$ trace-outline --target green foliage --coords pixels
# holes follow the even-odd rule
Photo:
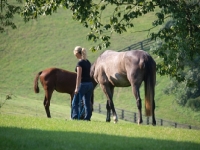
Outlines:
[[[153,33],[152,36],[153,39],[161,39],[162,44],[154,50],[154,53],[162,58],[161,62],[157,64],[158,72],[162,75],[169,75],[176,78],[176,80],[180,82],[186,80],[185,74],[181,73],[188,67],[187,62],[192,62],[200,53],[199,48],[200,50],[200,37],[198,33],[200,32],[200,18],[199,20],[200,12],[200,1],[188,1],[182,0],[180,1],[172,1],[167,3],[165,2],[162,6],[161,12],[157,14],[158,18],[154,23],[155,27],[156,26],[162,23],[163,24],[166,18],[170,18],[171,24],[164,27],[157,33]],[[188,82],[190,81],[185,81]]]
[[[4,30],[8,27],[11,27],[12,29],[16,29],[16,25],[13,21],[14,16],[15,14],[19,14],[21,10],[21,8],[22,7],[18,6],[21,2],[22,4],[22,0],[16,0],[18,4],[17,6],[17,4],[12,2],[8,2],[7,0],[0,0],[0,7],[1,5],[0,10],[0,32],[2,33],[6,31]]]
[[[179,71],[179,76],[181,76],[185,80],[180,83],[179,84],[176,77],[176,80],[172,78],[171,80],[172,80],[167,89],[165,89],[165,93],[172,94],[174,94],[176,98],[176,102],[181,105],[184,106],[188,103],[190,104],[186,106],[191,106],[191,107],[194,111],[192,103],[194,98],[194,100],[200,96],[200,75],[199,64],[200,66],[199,59],[200,57],[197,53],[193,58],[193,60],[192,61],[188,59],[182,60],[181,64],[182,65],[178,67],[184,66],[184,69],[180,70]],[[166,58],[164,59],[168,59],[174,55],[169,53],[173,51],[168,51],[163,54],[164,55],[169,55],[164,57]],[[172,75],[172,72],[176,72],[175,70],[176,66],[170,66],[168,70]],[[156,44],[158,48],[160,43],[161,42],[159,42]],[[160,65],[162,63],[159,63],[159,69],[162,68]],[[166,74],[162,72],[162,71],[160,72],[164,74]],[[198,105],[194,105],[197,107],[198,107]],[[174,60],[172,61],[176,61],[178,60]],[[181,78],[177,78],[180,79],[181,82]],[[164,52],[163,51],[159,51],[162,52]]]
[[[160,13],[157,14],[158,18],[154,23],[155,27],[159,24],[163,24],[165,20],[167,21],[163,28],[160,29],[158,33],[153,33],[152,38],[156,40],[156,44],[152,48],[153,53],[157,55],[161,58],[157,65],[157,70],[159,74],[164,75],[169,75],[172,79],[172,85],[165,91],[171,94],[173,93],[176,97],[176,102],[184,107],[188,103],[190,103],[188,106],[194,107],[191,104],[192,103],[191,99],[195,99],[199,97],[200,85],[199,63],[200,45],[200,35],[199,37],[200,29],[200,20],[198,16],[200,15],[200,1],[190,0],[192,1],[172,1],[163,5]],[[175,81],[183,82],[179,84]],[[167,20],[165,19],[170,18]]]
[[[186,66],[188,66],[188,68],[181,72],[184,77],[185,77],[185,81],[184,81],[180,83],[172,78],[171,82],[168,87],[165,91],[165,93],[172,94],[174,94],[176,98],[177,103],[183,106],[187,105],[188,107],[192,108],[192,110],[198,110],[199,105],[194,104],[196,108],[194,109],[193,102],[196,103],[196,98],[198,99],[200,95],[200,76],[199,71],[200,73],[199,66],[199,57],[195,57],[197,58],[192,61],[186,62],[183,64]]]
[[[193,99],[189,99],[187,102],[187,106],[193,110],[196,111],[200,111],[200,97]]]
[[[142,15],[155,10],[155,5],[153,2],[144,0],[138,1],[130,0],[132,1],[122,0],[124,1],[110,0],[101,1],[89,0],[86,1],[82,0],[76,1],[68,0],[50,1],[46,1],[46,3],[38,3],[34,1],[27,0],[24,8],[22,12],[23,18],[27,21],[34,18],[38,18],[38,15],[49,15],[60,6],[64,7],[72,11],[72,18],[82,23],[86,28],[90,28],[91,32],[87,34],[88,40],[91,40],[95,42],[101,41],[91,48],[92,51],[104,49],[110,46],[110,36],[114,33],[122,34],[128,30],[126,29],[134,26],[133,19],[137,18]],[[50,9],[44,9],[48,5]],[[110,13],[108,16],[108,10]]]

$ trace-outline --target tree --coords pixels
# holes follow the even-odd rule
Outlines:
[[[17,4],[12,4],[10,3],[6,0],[0,0],[0,5],[1,3],[0,8],[0,31],[1,33],[5,32],[5,28],[8,27],[12,27],[10,28],[15,29],[16,27],[15,23],[13,22],[14,14],[18,13],[19,15],[21,8],[22,7],[15,5]],[[15,0],[19,3],[22,3],[22,0]]]
[[[200,51],[200,4],[199,0],[26,0],[26,2],[22,14],[27,22],[29,19],[38,18],[39,15],[50,15],[57,10],[57,8],[61,6],[71,10],[73,19],[82,23],[85,27],[90,29],[90,33],[88,33],[87,38],[95,42],[102,41],[91,48],[92,51],[99,50],[106,48],[110,45],[111,34],[114,32],[121,34],[127,30],[127,28],[131,28],[135,25],[131,22],[136,18],[139,17],[149,12],[154,12],[156,8],[159,8],[159,12],[156,12],[157,19],[153,23],[154,26],[165,24],[171,18],[171,26],[162,28],[158,33],[152,33],[152,39],[159,40],[162,42],[161,46],[158,46],[152,51],[162,59],[157,64],[158,73],[162,75],[169,75],[179,81],[183,81],[187,80],[182,72],[185,69],[186,65],[183,61],[192,61],[199,55]],[[113,10],[108,20],[105,21],[102,17],[103,13],[109,9]],[[194,83],[188,80],[187,85],[191,85]]]
[[[158,46],[154,49],[154,53],[159,56],[164,60],[157,64],[158,72],[162,75],[170,75],[171,77],[175,77],[177,81],[182,81],[186,80],[185,75],[182,71],[187,67],[192,67],[190,61],[194,61],[197,58],[199,58],[200,50],[200,17],[199,19],[200,13],[200,2],[194,0],[192,1],[178,0],[174,1],[171,1],[171,3],[167,3],[162,6],[161,12],[156,14],[159,18],[153,23],[156,25],[163,23],[165,18],[168,17],[172,20],[156,34],[152,34],[152,38],[156,40],[157,39],[161,41],[163,45]],[[191,86],[195,84],[192,80],[188,80],[186,85]]]
[[[158,21],[164,18],[169,17],[170,19],[158,33],[152,34],[152,38],[156,40],[157,44],[152,49],[154,53],[163,59],[157,65],[158,72],[162,75],[170,75],[172,81],[166,90],[166,93],[175,95],[176,101],[179,105],[191,107],[193,111],[194,110],[200,110],[200,76],[199,72],[200,46],[200,35],[199,37],[200,29],[200,17],[199,19],[200,11],[200,2],[195,0],[191,1],[174,1],[174,8],[170,7],[168,3],[163,6],[161,12],[157,14],[158,18],[155,22],[155,25],[161,23]],[[174,76],[176,80],[173,79]]]
[[[184,77],[185,77],[185,81],[184,81],[180,83],[174,79],[171,79],[171,81],[166,87],[164,91],[165,94],[172,94],[175,96],[175,100],[179,105],[183,106],[187,106],[191,108],[192,110],[196,111],[200,110],[200,66],[200,61],[199,63],[200,55],[193,60],[194,61],[189,61],[185,62],[186,69],[185,69],[181,72]],[[193,83],[193,86],[188,86],[188,81],[190,81],[190,84]],[[194,86],[195,85],[197,86]]]

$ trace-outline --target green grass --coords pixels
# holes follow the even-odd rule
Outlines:
[[[20,116],[26,116],[41,117],[46,118],[46,113],[43,105],[43,101],[42,101],[35,99],[31,99],[23,97],[17,96],[12,96],[12,98],[7,100],[0,101],[0,114],[6,115],[7,114],[12,114]],[[70,120],[71,119],[70,115],[71,109],[70,105],[70,101],[65,101],[58,103],[54,103],[56,102],[52,101],[50,109],[51,111],[51,117],[54,118],[66,120]],[[94,113],[94,111],[92,115],[92,120],[95,121],[100,121],[105,122],[106,118],[106,116],[98,113]],[[120,120],[118,121],[121,122],[127,123],[126,121]],[[0,94],[0,99],[2,98]]]
[[[73,120],[66,121],[62,119],[49,119],[41,117],[33,117],[9,115],[4,115],[0,114],[0,148],[4,150],[18,149],[23,150],[32,149],[37,150],[70,149],[86,149],[84,150],[93,149],[99,150],[108,149],[139,149],[143,150],[149,149],[158,150],[162,149],[163,150],[175,150],[179,149],[184,150],[192,150],[200,148],[200,131],[179,129],[162,127],[144,126],[140,126],[133,124],[129,123],[125,123],[113,124],[104,122],[94,121],[89,122],[85,121],[71,121]]]
[[[9,30],[5,33],[0,35],[0,105],[3,103],[7,94],[12,94],[12,101],[6,101],[6,103],[0,110],[5,112],[13,112],[18,111],[27,115],[35,112],[28,111],[36,109],[42,112],[40,115],[45,116],[43,105],[44,93],[40,84],[40,94],[35,94],[33,90],[33,83],[36,73],[48,67],[55,67],[62,68],[67,70],[74,71],[75,65],[77,61],[73,54],[73,48],[78,45],[88,48],[95,44],[86,40],[86,36],[89,30],[82,27],[82,25],[72,20],[70,11],[59,9],[58,12],[49,17],[41,16],[37,21],[33,20],[25,24],[19,16],[15,17],[18,29],[14,30]],[[170,95],[165,95],[163,92],[169,82],[169,78],[157,75],[156,94],[155,98],[156,104],[156,117],[180,123],[195,125],[200,127],[200,112],[194,112],[187,108],[183,108],[177,105],[174,101],[174,97]],[[147,14],[147,15],[137,19],[134,21],[135,27],[120,35],[116,34],[112,35],[111,45],[108,49],[118,50],[145,39],[147,38],[148,32],[135,32],[138,31],[145,30],[151,27],[151,22],[156,17],[152,14]],[[116,88],[115,90],[114,99],[115,107],[131,111],[137,111],[136,102],[130,87],[126,88]],[[65,113],[66,116],[62,117],[63,118],[69,115],[69,110],[65,111],[65,107],[69,106],[70,95],[54,92],[51,102],[52,117],[56,111]],[[95,89],[95,102],[105,104],[106,100],[105,96],[99,86]],[[94,53],[88,50],[88,58],[92,62],[104,51],[101,51]],[[142,86],[140,90],[142,101],[144,98],[144,91]],[[29,102],[28,106],[29,110],[24,110],[23,105]],[[36,101],[37,103],[31,105],[30,101]],[[53,105],[57,105],[56,109]],[[156,55],[154,60],[157,60]],[[16,106],[11,106],[15,104]]]

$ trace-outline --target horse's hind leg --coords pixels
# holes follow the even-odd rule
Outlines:
[[[135,100],[137,101],[138,113],[139,113],[138,116],[138,124],[139,124],[143,123],[142,114],[142,105],[140,97],[139,99]]]
[[[139,124],[143,123],[142,116],[142,104],[139,91],[139,86],[134,85],[133,87],[132,85],[132,91],[135,97],[137,106],[138,108],[138,124]]]
[[[43,104],[44,104],[45,110],[48,118],[51,118],[50,109],[49,110],[50,105],[50,101],[53,91],[51,91],[45,90],[45,96]]]
[[[155,112],[154,113],[155,109],[155,100],[153,100],[153,104],[152,117],[152,125],[155,126],[156,125]]]

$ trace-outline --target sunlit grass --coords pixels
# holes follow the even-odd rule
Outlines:
[[[1,114],[0,117],[0,149],[37,149],[37,150],[44,149],[102,149],[146,149],[148,148],[157,150],[162,149],[170,149],[174,150],[178,149],[187,150],[198,149],[200,145],[200,138],[199,138],[200,131],[179,129],[162,127],[145,126],[143,125],[139,126],[135,124],[127,123],[121,123],[117,124],[95,121],[81,121],[65,120],[57,118],[51,119],[41,117],[25,116],[17,116]]]

